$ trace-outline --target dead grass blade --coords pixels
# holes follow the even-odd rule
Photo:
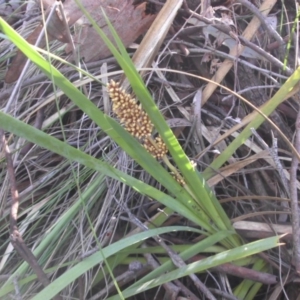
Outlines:
[[[220,83],[235,63],[232,60],[226,59],[225,60],[212,78],[211,80],[214,81],[208,84],[203,91],[203,100],[202,104],[203,106],[218,86],[213,83],[214,82]],[[256,17],[254,17],[245,30],[242,35],[245,39],[250,40],[257,31],[260,25],[260,20]],[[260,7],[261,13],[265,16],[267,16],[271,9],[276,4],[276,0],[265,0]],[[229,54],[235,57],[239,57],[243,51],[245,47],[239,42],[237,37],[237,42],[236,46],[232,48]],[[235,34],[232,32],[233,36]]]

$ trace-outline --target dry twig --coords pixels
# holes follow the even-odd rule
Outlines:
[[[297,273],[300,274],[300,227],[299,212],[300,214],[298,201],[297,178],[297,174],[299,162],[298,158],[293,154],[292,159],[290,174],[290,184],[291,206],[292,219],[293,235],[293,253],[295,268]],[[298,111],[296,123],[295,136],[295,147],[299,154],[300,152],[300,107],[298,107]]]
[[[18,229],[17,223],[19,203],[19,197],[14,171],[13,161],[5,136],[4,131],[0,129],[0,136],[5,154],[7,165],[7,170],[10,182],[11,190],[11,197],[12,199],[10,217],[10,236],[11,242],[14,247],[18,253],[33,269],[42,285],[46,287],[50,284],[50,281],[40,266],[36,258],[32,252],[27,246],[24,241]],[[55,299],[58,300],[62,300],[61,296],[56,296]]]

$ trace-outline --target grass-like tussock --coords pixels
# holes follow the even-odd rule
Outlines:
[[[154,67],[143,75],[147,90],[133,68],[122,46],[117,43],[119,50],[114,52],[115,58],[79,65],[86,73],[81,74],[61,61],[51,60],[51,64],[61,72],[71,83],[65,83],[62,76],[48,65],[30,48],[27,53],[46,74],[31,63],[19,89],[3,84],[0,96],[1,109],[16,119],[42,130],[45,135],[1,113],[1,127],[16,135],[5,134],[14,158],[14,169],[20,201],[18,226],[25,242],[38,258],[39,263],[62,297],[88,299],[104,299],[117,293],[110,279],[115,277],[119,299],[138,294],[139,299],[153,299],[153,294],[139,294],[144,290],[164,284],[164,292],[170,293],[176,290],[171,281],[184,276],[192,286],[189,291],[200,297],[202,292],[209,298],[211,291],[217,295],[215,288],[231,295],[217,275],[220,270],[213,269],[212,273],[202,272],[221,263],[237,260],[237,265],[248,267],[256,275],[252,269],[269,273],[269,279],[278,274],[277,268],[279,259],[288,267],[288,258],[276,249],[268,253],[273,261],[248,255],[263,251],[276,245],[277,238],[265,240],[242,247],[247,243],[266,236],[253,232],[250,236],[242,231],[242,239],[232,232],[231,220],[236,222],[242,219],[263,223],[276,223],[289,220],[285,198],[290,195],[285,183],[292,148],[279,136],[279,145],[285,145],[284,160],[281,173],[275,158],[262,148],[249,134],[250,127],[235,141],[236,133],[242,131],[236,124],[238,118],[250,119],[251,127],[260,128],[260,114],[251,117],[251,111],[243,102],[219,103],[224,91],[226,95],[236,88],[238,75],[229,73],[222,83],[230,89],[218,89],[202,109],[201,101],[206,102],[207,88],[201,89],[215,64],[204,53],[223,50],[214,48],[212,34],[210,42],[188,31],[187,10],[179,11],[174,22],[178,35],[169,34],[155,61]],[[125,130],[115,121],[105,84],[110,77],[119,82],[123,78],[116,61],[121,65],[133,90],[155,127],[166,143],[170,152],[167,161],[157,161]],[[33,272],[13,250],[9,242],[10,184],[7,174],[7,166],[3,155],[1,162],[1,207],[2,211],[1,224],[1,273],[8,276],[1,289],[0,294],[5,297],[19,286],[23,299],[30,299],[43,289],[39,281],[32,277]],[[274,93],[290,74],[280,69],[269,71],[269,64],[255,57],[255,74],[270,74],[264,79],[268,83],[272,80],[273,86],[262,89],[269,98],[275,94],[275,101],[268,102],[263,113],[269,115],[288,94],[298,80],[296,73],[278,95]],[[234,295],[241,299],[253,299],[263,284],[226,275]],[[0,46],[3,51],[0,74],[4,79],[9,56],[13,55],[11,42],[3,39]],[[60,43],[54,42],[49,45],[52,54],[67,60]],[[16,28],[24,38],[29,35],[35,24],[22,24]],[[295,116],[286,114],[282,124],[276,124],[282,129],[292,126]],[[268,125],[264,125],[259,133],[268,142],[271,136]],[[138,247],[144,237],[166,233],[162,239],[150,240]],[[190,231],[171,233],[167,225],[174,225],[173,229],[182,230],[186,224],[191,226]],[[51,296],[52,285],[41,292],[40,297]],[[1,23],[3,33],[11,38],[14,34]],[[228,135],[216,147],[212,144],[224,133]],[[161,267],[152,264],[150,254],[154,255]],[[179,184],[173,176],[177,174],[185,179]],[[169,257],[180,262],[175,270]],[[203,183],[202,171],[213,191]],[[294,108],[293,97],[285,109]],[[235,16],[243,16],[244,11],[236,9]],[[170,248],[183,256],[184,264]],[[20,47],[20,41],[16,35],[14,42]],[[153,232],[142,230],[162,227]],[[249,61],[238,61],[249,67]],[[173,131],[167,129],[164,118]],[[191,55],[183,56],[184,51],[189,51]],[[228,167],[220,168],[228,160]],[[177,282],[185,295],[186,290]],[[27,140],[35,143],[28,146]],[[140,262],[136,270],[133,265]]]

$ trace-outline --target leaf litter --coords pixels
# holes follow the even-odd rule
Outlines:
[[[276,164],[254,138],[246,142],[229,161],[228,167],[220,170],[218,175],[211,179],[218,197],[244,239],[251,241],[273,234],[272,224],[283,223],[287,232],[291,232],[289,198],[282,182],[290,179],[289,171],[292,154],[286,149],[277,154],[283,168],[282,174],[278,174]],[[185,149],[188,156],[195,161],[199,172],[223,151],[237,133],[227,136],[222,142],[222,148],[213,145],[216,140],[236,124],[235,120],[245,118],[250,110],[222,88],[215,90],[206,105],[201,108],[201,129],[193,130],[193,113],[191,108],[193,97],[207,83],[186,74],[177,74],[164,71],[163,80],[154,72],[146,78],[150,89],[168,122],[176,121],[172,127]],[[186,1],[196,12],[200,17],[188,14],[184,7],[180,10],[173,24],[176,35],[169,33],[155,63],[162,68],[184,71],[210,79],[218,69],[236,42],[236,36],[242,40],[239,35],[250,20],[249,15],[253,14],[247,7],[240,5],[232,6],[229,0],[224,5],[225,9],[218,7],[213,15],[208,15],[196,9],[201,1]],[[81,191],[86,191],[96,175],[75,164],[70,164],[60,157],[34,146],[29,151],[26,157],[16,161],[18,186],[22,198],[21,209],[25,212],[21,216],[30,220],[24,238],[32,245],[42,238],[42,234],[48,230],[80,196],[71,170],[76,170]],[[125,234],[123,228],[128,224],[119,200],[125,201],[133,213],[143,219],[157,212],[159,205],[110,179],[105,179],[99,183],[88,203],[91,208],[90,217],[95,223],[95,229],[100,239],[107,236],[108,230],[115,241]],[[128,157],[76,108],[70,107],[63,119],[64,130],[68,143],[82,149],[96,157],[103,158],[135,177],[158,186]],[[289,62],[286,68],[294,69],[294,57],[298,44],[288,52],[286,46],[276,46],[272,37],[262,25],[251,41],[263,51],[258,53],[250,43],[240,57],[235,59],[235,63],[248,67],[244,73],[252,74],[259,80],[252,89],[259,89],[268,99],[286,78],[290,75],[270,60],[268,54],[282,62],[287,53]],[[34,125],[36,112],[39,107],[45,106],[45,123],[52,125],[42,129],[61,140],[63,134],[57,119],[50,120],[57,112],[49,82],[31,66],[28,71],[29,76],[24,79],[13,114]],[[118,69],[112,59],[104,59],[110,55],[88,22],[71,0],[66,0],[63,4],[67,21],[74,36],[74,41],[79,54],[92,74],[99,75],[100,66],[107,61],[110,72]],[[127,48],[149,28],[156,15],[146,15],[146,4],[142,1],[100,1]],[[80,230],[71,229],[61,242],[59,250],[53,248],[51,255],[60,263],[77,259],[79,251],[87,252],[94,248],[94,239],[87,226],[85,217],[79,210],[73,222]],[[287,237],[287,244],[280,253],[271,250],[266,260],[274,269],[274,274],[278,274],[277,269],[288,279],[286,285],[275,284],[273,292],[264,287],[260,290],[267,297],[272,297],[272,292],[280,295],[286,287],[291,300],[296,286],[290,279],[289,271],[293,266],[290,261],[291,238]],[[47,29],[51,41],[50,50],[62,57],[74,60],[69,40],[58,9],[51,19]],[[277,3],[272,10],[272,24],[279,26],[281,9],[286,9],[288,18],[283,24],[282,39],[292,30],[286,24],[292,24],[296,16],[292,1],[286,1],[286,8]],[[279,107],[279,121],[295,130],[297,96],[293,96]],[[8,84],[17,80],[24,64],[24,56],[19,52],[6,73],[8,63],[7,59],[1,63],[1,76]],[[2,188],[1,217],[1,230],[4,240],[8,240],[5,218],[9,212],[9,194],[7,187],[5,166],[2,162],[1,175]],[[239,74],[240,70],[234,66],[221,83],[239,93],[239,86],[248,91],[249,86]],[[98,9],[99,1],[81,1],[101,28],[107,30]],[[103,110],[102,89],[94,83],[88,83],[86,88],[91,100]],[[167,237],[172,244],[193,243],[196,236],[177,235]],[[18,268],[13,254],[3,261],[2,272],[7,273]],[[210,287],[215,288],[214,280],[218,281],[221,291],[229,293],[219,278],[212,275],[200,275]],[[257,131],[270,146],[273,141],[269,128],[263,126]],[[36,23],[36,28],[27,39],[33,45],[43,28],[42,23]],[[35,218],[29,212],[46,199],[50,200]],[[10,87],[2,83],[0,97],[3,108]],[[61,95],[58,108],[62,111],[69,106],[69,100]],[[39,287],[35,282],[23,296],[28,300]],[[20,16],[14,20],[16,29],[33,30],[22,26],[23,22]],[[62,66],[70,80],[78,80],[76,73]],[[239,284],[239,279],[225,275],[233,288]],[[169,221],[174,224],[184,224],[185,220],[172,216]],[[43,1],[47,16],[54,1]],[[119,219],[113,231],[109,225],[114,214]],[[66,297],[76,294],[73,286],[63,291]],[[159,11],[164,1],[148,1]],[[229,31],[222,20],[235,23]],[[7,43],[1,41],[4,50],[3,55],[7,55]],[[86,277],[92,282],[97,269]],[[263,233],[256,229],[259,224],[265,228]],[[1,248],[2,254],[9,243],[5,242]],[[182,102],[174,101],[170,95],[174,95]],[[46,47],[45,41],[41,41],[40,47]],[[93,287],[89,291],[96,293],[97,288]],[[153,299],[153,295],[149,292],[148,299]],[[266,224],[270,225],[270,230],[265,229]],[[267,53],[270,44],[273,50]],[[190,288],[196,295],[198,290]],[[299,180],[295,180],[299,190]],[[225,31],[220,31],[220,24]],[[184,47],[190,51],[184,52]]]
[[[65,16],[63,16],[57,7],[47,23],[47,29],[48,41],[58,40],[64,43],[68,43],[65,49],[67,54],[73,50],[64,21],[65,17],[68,27],[76,24],[76,30],[78,33],[73,36],[77,51],[70,58],[73,62],[79,53],[80,58],[84,58],[85,62],[88,62],[102,59],[110,55],[110,51],[99,37],[97,33],[83,14],[83,13],[73,0],[66,0],[63,4],[63,11]],[[113,42],[112,36],[108,28],[101,9],[99,9],[99,4],[103,9],[107,16],[118,33],[125,47],[127,47],[149,28],[155,17],[154,15],[146,14],[146,2],[142,3],[137,6],[133,5],[134,0],[119,0],[101,1],[89,0],[85,0],[81,3],[97,24]],[[11,83],[17,80],[26,62],[26,58],[22,52],[18,51],[17,55],[13,60],[12,64],[7,73],[5,79],[6,83]],[[41,22],[27,40],[31,44],[35,44],[44,27]],[[50,1],[44,1],[42,6],[46,9],[45,17],[49,16],[51,10],[54,4]],[[45,47],[46,43],[45,37],[43,37],[40,43],[40,47]]]

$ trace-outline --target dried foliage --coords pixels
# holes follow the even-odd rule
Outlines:
[[[262,254],[265,264],[265,273],[254,271],[250,260],[244,269],[233,264],[207,273],[197,274],[215,296],[234,299],[232,292],[245,277],[263,283],[257,299],[296,299],[299,270],[293,249],[300,249],[292,240],[292,213],[299,209],[296,203],[291,211],[291,201],[297,203],[300,185],[297,159],[290,146],[296,133],[296,147],[299,152],[299,92],[284,101],[269,117],[278,126],[277,130],[267,121],[227,160],[226,165],[217,170],[206,169],[209,164],[221,155],[252,117],[253,108],[237,96],[242,95],[254,106],[258,108],[265,104],[288,78],[298,65],[299,35],[296,2],[290,1],[201,1],[187,0],[178,12],[171,28],[157,54],[151,62],[152,70],[144,74],[145,80],[159,108],[198,171],[209,175],[207,179],[238,232],[245,241],[251,241],[275,234],[290,233],[285,238],[286,243],[281,249]],[[80,209],[72,219],[72,226],[40,256],[46,268],[77,260],[80,254],[87,255],[96,248],[95,233],[102,246],[119,239],[135,229],[130,220],[149,221],[162,207],[117,181],[106,178],[34,145],[29,145],[23,140],[7,136],[14,158],[15,175],[20,198],[19,228],[29,248],[34,249],[52,227],[84,194],[94,232],[90,231],[85,212]],[[18,87],[8,84],[18,79],[26,61],[22,53],[16,51],[8,40],[1,40],[1,84],[0,101],[1,109],[88,153],[153,186],[160,188],[160,183],[156,182],[146,173],[64,96],[54,92],[51,82],[31,64]],[[114,72],[118,67],[100,40],[71,0],[65,0],[63,7],[72,33],[80,27],[82,32],[75,35],[75,44],[80,56],[67,55],[64,48],[69,39],[60,11],[56,11],[47,28],[51,52],[65,59],[84,58],[82,62],[85,69],[99,78],[113,77],[118,83],[122,78]],[[117,116],[126,129],[144,142],[145,147],[158,159],[166,154],[166,149],[159,137],[151,141],[147,138],[154,130],[147,116],[133,98],[112,81],[108,86],[113,105],[111,113],[107,90],[94,81],[78,82],[79,76],[73,69],[55,61],[54,64],[102,110],[110,115]],[[81,1],[103,30],[104,23],[100,16],[98,7],[100,2],[127,47],[148,29],[165,1],[105,1]],[[8,221],[11,199],[5,162],[1,154],[1,181],[0,225],[2,245],[0,249],[0,273],[9,276],[21,264],[9,244]],[[99,266],[88,273],[77,283],[66,288],[62,294],[65,298],[91,299],[98,293],[100,300],[116,293],[109,276],[97,282],[103,268]],[[15,18],[2,8],[1,13],[28,41],[34,44],[43,27],[39,7],[29,4],[15,8]],[[135,254],[144,263],[132,273],[124,264],[113,270],[120,288],[149,272],[150,257]],[[201,299],[202,293],[189,277],[173,284],[170,289],[180,288],[180,293],[193,299]],[[163,237],[173,246],[192,245],[199,236],[185,233]],[[154,289],[145,294],[139,295],[134,299],[171,299],[170,290]],[[30,299],[41,287],[33,282],[23,294],[23,299]],[[167,224],[184,225],[186,220],[177,215],[170,215]],[[43,1],[47,17],[51,9],[52,1]],[[209,253],[221,250],[216,247],[207,249]],[[59,276],[58,271],[51,274],[52,278]],[[45,47],[47,42],[42,40],[40,46]],[[147,246],[157,246],[155,240]],[[162,254],[156,252],[157,262]],[[68,43],[67,52],[73,51]],[[196,256],[191,261],[204,258]],[[91,187],[97,179],[99,184]],[[15,53],[15,58],[8,62]],[[218,81],[222,86],[213,83]]]
[[[45,15],[45,19],[50,18],[47,22],[47,37],[41,34],[45,26],[41,22],[26,40],[33,45],[38,41],[40,34],[41,38],[37,46],[45,47],[47,41],[57,40],[68,44],[65,49],[66,53],[74,52],[70,58],[71,62],[75,59],[82,58],[87,62],[103,59],[111,54],[108,49],[99,37],[97,33],[86,18],[74,0],[67,0],[62,3],[61,9],[55,8],[56,1],[41,1],[41,8],[46,10]],[[103,0],[99,1],[91,0],[83,0],[82,4],[100,28],[102,28],[108,37],[112,40],[112,37],[103,16],[103,12],[100,7],[104,10],[107,16],[111,21],[126,47],[132,43],[149,28],[155,17],[154,15],[146,15],[146,3],[142,3],[137,6],[133,5],[134,0],[119,1],[121,0]],[[17,80],[23,69],[27,58],[19,50],[6,74],[5,83],[11,83]],[[77,33],[73,38],[70,34],[69,27],[75,24]],[[77,50],[75,54],[74,44],[76,45]]]

